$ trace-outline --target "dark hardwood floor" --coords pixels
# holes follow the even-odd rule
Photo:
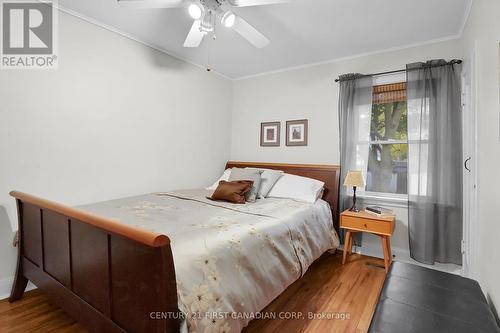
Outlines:
[[[358,333],[367,332],[378,296],[382,287],[385,276],[382,260],[352,254],[345,265],[341,265],[341,253],[335,254],[326,254],[312,265],[304,277],[296,282],[266,308],[262,313],[275,314],[277,319],[261,319],[252,321],[243,333],[257,333],[285,332],[289,333],[320,332],[352,332]],[[68,332],[87,332],[84,327],[71,319],[60,309],[50,304],[41,291],[34,290],[26,294],[22,300],[11,304],[6,300],[0,301],[0,332],[8,333],[49,332],[59,333]],[[295,314],[303,317],[297,319],[278,319],[284,315]]]

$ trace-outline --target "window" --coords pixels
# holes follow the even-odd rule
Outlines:
[[[371,192],[401,194],[407,195],[408,146],[407,116],[408,117],[407,107],[406,86],[405,81],[400,83],[386,84],[374,86],[373,93],[370,130],[369,151],[366,185],[366,191]]]

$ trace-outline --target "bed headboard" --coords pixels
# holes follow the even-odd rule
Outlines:
[[[242,168],[246,167],[263,168],[281,170],[287,173],[312,178],[325,182],[325,191],[322,199],[328,202],[331,206],[335,228],[338,229],[338,213],[338,205],[340,176],[340,166],[336,165],[321,165],[299,164],[270,163],[252,162],[243,162],[229,161],[226,165],[226,169],[236,167]]]

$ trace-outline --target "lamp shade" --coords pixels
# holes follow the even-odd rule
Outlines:
[[[347,175],[344,182],[344,186],[353,187],[364,187],[365,185],[363,175],[361,171],[354,170],[350,170]]]

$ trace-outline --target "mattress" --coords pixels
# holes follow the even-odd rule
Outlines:
[[[242,205],[212,201],[206,198],[212,192],[199,189],[150,194],[87,205],[79,207],[87,211],[116,219],[125,224],[163,234],[170,238],[176,274],[179,308],[183,314],[183,332],[240,332],[250,320],[259,316],[259,312],[291,284],[303,275],[311,264],[325,252],[338,247],[339,239],[334,229],[330,207],[325,201],[319,200],[312,204],[285,199],[269,198]]]

